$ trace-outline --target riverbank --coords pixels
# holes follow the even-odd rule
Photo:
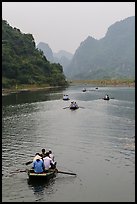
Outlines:
[[[70,81],[70,83],[71,85],[82,84],[88,85],[91,84],[98,86],[123,86],[127,87],[125,86],[131,87],[135,87],[135,80],[132,80],[128,79],[130,80],[124,79],[126,80],[74,80]]]
[[[68,82],[70,83],[68,84],[73,85],[81,84],[86,85],[90,85],[88,84],[99,86],[116,86],[135,87],[135,80],[73,80]],[[2,96],[7,95],[13,93],[27,92],[32,91],[46,90],[55,88],[59,88],[57,86],[41,85],[21,85],[23,86],[19,85],[21,86],[16,87],[18,86],[8,89],[2,89]]]
[[[23,92],[36,91],[43,90],[47,90],[55,88],[58,88],[53,86],[48,86],[44,85],[46,86],[31,85],[23,85],[25,86],[21,86],[17,87],[17,86],[10,89],[5,89],[7,88],[3,89],[2,90],[2,96],[14,93],[19,93]]]

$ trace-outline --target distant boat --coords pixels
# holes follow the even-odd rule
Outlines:
[[[71,104],[69,108],[73,110],[75,110],[79,108],[79,107],[76,102],[71,102]]]
[[[84,89],[81,91],[86,92],[86,88],[82,88]]]
[[[63,95],[63,100],[69,100],[69,96],[66,94],[67,95]]]
[[[102,98],[105,100],[109,100],[110,99],[108,95],[107,95]]]

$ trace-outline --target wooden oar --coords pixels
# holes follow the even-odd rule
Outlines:
[[[26,169],[27,170],[22,170],[18,169],[15,171],[9,173],[11,174],[18,173],[25,172],[28,170]]]
[[[27,165],[31,164],[33,161],[29,161],[25,163]]]
[[[69,107],[65,107],[62,109],[71,108]]]
[[[66,172],[57,170],[57,173],[67,174],[72,175],[76,175],[76,173]]]
[[[83,108],[84,110],[85,107],[78,106],[80,107],[78,108]]]

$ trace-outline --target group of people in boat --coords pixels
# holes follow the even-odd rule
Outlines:
[[[69,96],[66,94],[63,95],[63,100],[69,100]]]
[[[69,107],[71,108],[69,109],[75,109],[79,108],[76,102],[72,101]]]
[[[46,152],[47,151],[43,148],[41,151],[41,153],[36,153],[34,159],[33,157],[32,170],[33,168],[35,173],[40,173],[47,172],[51,169],[55,169],[56,168],[56,164],[54,155],[51,149],[50,150]]]
[[[84,89],[81,91],[86,92],[86,88],[82,88]]]

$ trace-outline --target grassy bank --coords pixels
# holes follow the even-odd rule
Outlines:
[[[79,84],[91,84],[101,86],[135,86],[135,80],[129,79],[122,79],[124,80],[120,79],[119,80],[117,79],[115,80],[74,80],[70,81],[71,86],[72,85]]]
[[[131,86],[135,86],[135,80],[129,80],[131,79],[127,80],[127,79],[125,80],[75,80],[69,81],[69,84],[72,85],[83,84],[87,85],[90,84],[98,86],[126,86],[130,87]],[[54,86],[50,86],[47,84],[38,85],[34,84],[36,85],[18,85],[14,86],[9,89],[2,89],[2,95],[5,95],[11,93],[17,93],[25,91],[31,91],[46,90],[52,88],[58,88]]]
[[[2,95],[5,95],[11,93],[17,93],[21,92],[25,91],[23,92],[28,91],[33,91],[42,90],[46,90],[51,88],[55,88],[53,86],[49,86],[48,84],[39,85],[33,84],[35,85],[18,85],[14,86],[9,89],[10,88],[6,89],[7,88],[3,89],[2,90]]]

